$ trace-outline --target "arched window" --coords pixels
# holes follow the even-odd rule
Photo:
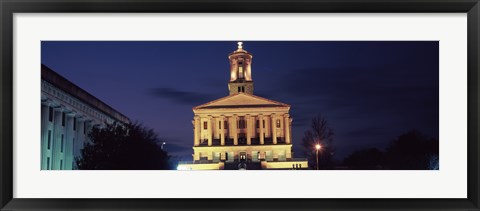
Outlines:
[[[239,62],[238,65],[238,72],[239,78],[244,78],[244,77],[243,62]]]

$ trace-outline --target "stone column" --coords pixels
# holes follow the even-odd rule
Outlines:
[[[72,121],[76,126],[74,131],[72,131],[72,146],[71,151],[72,157],[72,161],[70,165],[72,166],[71,170],[77,169],[75,159],[77,156],[79,138],[79,118],[80,118],[76,113]]]
[[[264,143],[264,129],[263,125],[264,126],[263,122],[264,120],[263,115],[259,115],[258,120],[259,118],[259,128],[260,144],[263,145]]]
[[[196,140],[197,136],[196,131],[195,116],[194,119],[190,122],[192,123],[192,127],[194,138],[193,136],[194,142],[194,146],[196,146]]]
[[[49,105],[47,104],[43,104],[42,102],[41,107],[41,170],[45,170],[47,169],[46,160],[48,148],[47,146],[48,142],[48,135],[49,109]]]
[[[65,135],[64,144],[65,144],[64,155],[65,159],[64,162],[65,170],[72,170],[73,166],[72,167],[73,157],[73,140],[75,136],[74,134],[73,127],[73,120],[75,115],[74,113],[70,113],[66,115]]]
[[[233,133],[234,145],[238,145],[238,134],[237,123],[238,119],[237,115],[233,115],[232,119],[232,123],[231,127],[233,128]]]
[[[245,64],[246,68],[245,75],[246,80],[251,80],[251,61],[250,59],[246,59]]]
[[[212,146],[212,130],[213,132],[212,127],[212,118],[210,115],[208,118],[207,124],[207,128],[208,142],[208,146]]]
[[[224,121],[225,123],[225,117],[223,116],[220,118],[221,122],[219,128],[221,128],[220,131],[221,145],[224,146],[225,144],[225,128],[226,130],[225,126]]]
[[[76,137],[74,145],[74,158],[77,157],[79,157],[81,155],[81,151],[83,148],[83,144],[85,139],[84,134],[84,121],[83,117],[77,117],[76,134],[77,134]]]
[[[247,132],[246,136],[247,141],[247,145],[251,145],[252,129],[251,125],[252,125],[251,117],[250,115],[246,115],[246,128]]]
[[[200,124],[200,120],[198,116],[195,116],[194,119],[194,146],[199,146],[200,140],[200,129],[201,125]]]
[[[60,150],[61,144],[61,137],[63,133],[62,120],[62,115],[63,109],[59,107],[54,109],[54,119],[53,117],[54,124],[54,128],[52,136],[52,142],[51,151],[52,149],[51,168],[52,170],[56,170],[60,169],[60,160],[62,159],[61,148]]]
[[[272,121],[271,125],[272,137],[273,144],[277,144],[277,136],[276,129],[277,131],[276,119],[275,114],[272,114],[271,117],[271,123]]]
[[[285,134],[284,132],[285,136],[285,140],[286,144],[290,144],[291,142],[291,120],[289,116],[289,114],[285,114],[284,116],[284,120],[285,124],[284,122]]]

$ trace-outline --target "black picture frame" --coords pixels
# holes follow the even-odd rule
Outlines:
[[[1,69],[0,96],[1,101],[0,114],[0,154],[1,158],[0,175],[0,207],[4,210],[51,210],[55,209],[64,210],[70,209],[87,210],[117,210],[121,209],[144,210],[294,210],[356,210],[360,209],[369,210],[375,209],[408,210],[479,210],[479,147],[478,140],[480,132],[478,122],[479,61],[480,57],[479,51],[480,39],[479,19],[480,9],[479,0],[365,0],[243,0],[121,0],[92,0],[88,1],[46,0],[0,0],[1,16],[1,46],[2,54],[0,58]],[[13,158],[12,154],[13,136],[13,112],[15,108],[13,104],[13,13],[118,13],[116,12],[167,13],[207,12],[216,13],[223,12],[234,13],[257,12],[279,13],[321,13],[325,12],[334,13],[344,12],[367,13],[468,13],[468,161],[468,197],[464,199],[254,199],[250,198],[238,199],[84,199],[23,199],[13,198]]]

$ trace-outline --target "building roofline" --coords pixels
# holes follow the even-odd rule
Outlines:
[[[41,64],[41,79],[44,80],[71,95],[74,97],[79,99],[102,112],[119,121],[125,123],[129,123],[130,119],[129,118],[102,101],[83,89],[78,86],[50,68],[43,64]]]
[[[209,109],[207,108],[200,108],[206,106],[209,104],[211,104],[227,98],[242,94],[245,95],[253,97],[258,99],[265,100],[276,104],[280,104],[277,106],[268,106],[271,107],[290,107],[290,105],[276,101],[265,98],[258,96],[242,92],[238,92],[240,93],[237,93],[220,98],[206,103],[202,104],[198,106],[193,107],[192,110],[203,109]],[[240,107],[242,107],[242,105],[237,106]],[[253,105],[249,105],[250,107]],[[220,105],[219,107],[221,107]]]

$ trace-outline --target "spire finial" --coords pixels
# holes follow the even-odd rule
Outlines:
[[[236,43],[238,44],[238,49],[243,49],[243,45],[242,47],[243,43],[244,42],[240,42]]]

